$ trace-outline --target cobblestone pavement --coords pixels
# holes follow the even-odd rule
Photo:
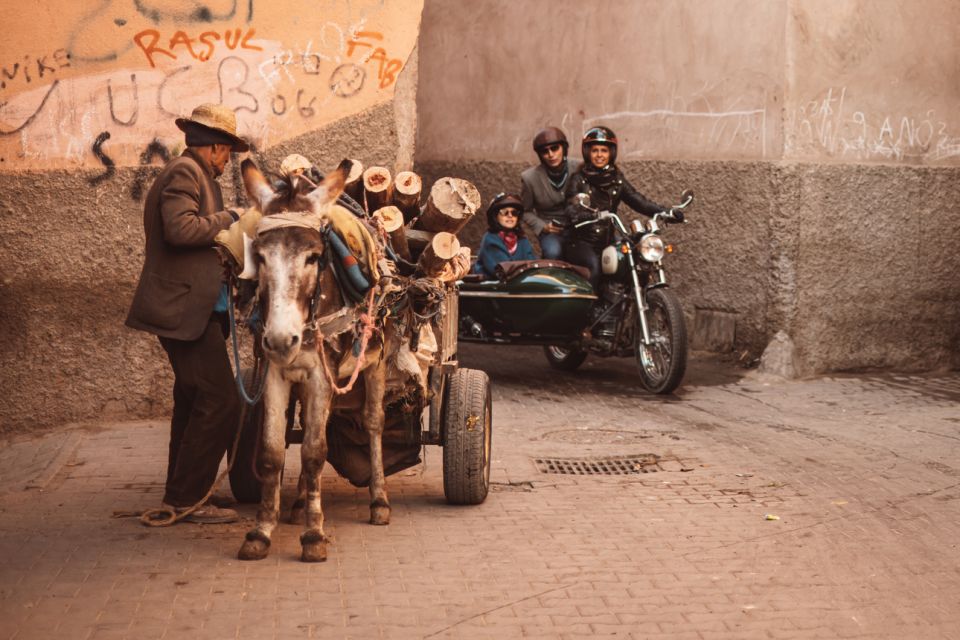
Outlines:
[[[697,638],[960,638],[960,374],[839,376],[796,382],[766,381],[701,355],[692,362],[686,383],[674,397],[653,397],[638,391],[631,361],[589,360],[577,375],[551,372],[539,350],[465,346],[461,364],[488,370],[494,385],[494,457],[492,494],[480,507],[450,507],[443,501],[440,448],[427,448],[425,464],[388,479],[394,515],[388,528],[367,525],[367,493],[325,472],[326,529],[334,538],[327,564],[299,563],[299,526],[281,525],[269,559],[252,564],[234,559],[255,508],[241,505],[243,523],[146,529],[133,518],[112,518],[113,511],[151,508],[160,502],[167,432],[165,421],[88,425],[61,433],[6,442],[0,457],[0,639],[53,638]],[[535,459],[634,456],[640,473],[625,475],[560,475],[539,472]],[[287,505],[293,499],[297,456],[291,448],[283,494]]]

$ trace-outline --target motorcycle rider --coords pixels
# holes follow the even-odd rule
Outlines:
[[[493,198],[487,210],[488,230],[483,237],[472,272],[482,274],[488,278],[496,278],[495,271],[498,264],[507,261],[535,260],[536,256],[530,243],[523,235],[522,226],[518,223],[523,210],[520,198],[512,194],[500,193]]]
[[[635,189],[616,165],[618,142],[615,132],[605,126],[597,126],[589,129],[582,138],[581,147],[584,162],[582,167],[569,181],[566,191],[567,204],[566,215],[572,222],[581,222],[594,216],[593,212],[587,212],[577,205],[574,199],[578,193],[589,194],[591,207],[600,211],[616,212],[621,201],[637,212],[651,217],[665,208],[648,199]],[[564,260],[590,269],[590,280],[595,289],[599,283],[600,269],[600,253],[610,239],[606,237],[604,225],[590,225],[572,232],[564,247]]]
[[[540,161],[538,165],[525,169],[521,175],[521,197],[524,213],[524,220],[538,236],[544,259],[561,259],[563,252],[563,239],[566,201],[565,190],[570,179],[581,166],[580,160],[568,158],[568,142],[563,130],[549,125],[538,132],[534,137],[532,146]]]

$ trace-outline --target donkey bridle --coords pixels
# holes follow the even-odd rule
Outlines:
[[[318,320],[317,313],[321,296],[321,276],[326,269],[330,262],[328,250],[329,244],[327,236],[330,232],[329,226],[318,230],[324,242],[323,249],[320,253],[317,265],[317,278],[314,290],[310,300],[308,317],[303,332],[302,343],[306,346],[312,345],[316,339],[316,332]]]

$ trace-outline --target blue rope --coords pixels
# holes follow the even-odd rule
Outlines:
[[[228,301],[228,310],[231,332],[232,344],[236,369],[235,381],[239,394],[245,403],[251,406],[257,404],[261,399],[265,390],[267,373],[269,369],[269,361],[265,362],[259,390],[255,393],[253,399],[249,396],[243,384],[241,368],[234,308],[232,301]]]

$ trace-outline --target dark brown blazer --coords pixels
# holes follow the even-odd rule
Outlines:
[[[234,218],[224,207],[222,193],[210,166],[188,147],[181,156],[168,162],[149,190],[144,207],[145,255],[143,268],[126,322],[127,326],[163,337],[185,340],[195,340],[201,336],[207,325],[221,287],[223,270],[213,244],[214,238],[219,231],[230,226]]]

